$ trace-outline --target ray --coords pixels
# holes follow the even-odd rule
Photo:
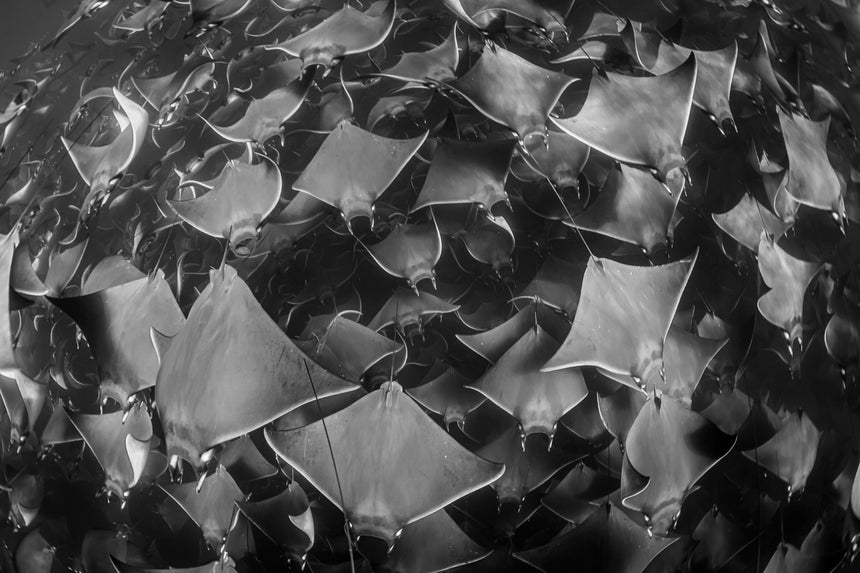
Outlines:
[[[468,414],[482,404],[486,399],[478,392],[468,387],[470,380],[454,368],[449,368],[431,380],[414,388],[407,389],[406,392],[421,405],[430,411],[442,416],[445,426],[449,427],[453,422],[462,427]]]
[[[245,11],[252,4],[253,0],[188,0],[193,23],[193,27],[187,34],[200,34],[213,28],[218,25],[235,18]]]
[[[559,420],[561,424],[576,436],[590,443],[599,445],[611,440],[611,436],[604,425],[600,417],[600,412],[598,404],[598,396],[596,392],[590,392],[585,399],[572,409]]]
[[[384,540],[391,548],[401,528],[441,509],[457,499],[495,481],[504,473],[504,467],[476,456],[459,445],[438,426],[392,381],[324,420],[332,449],[330,455],[322,421],[288,432],[266,431],[266,439],[275,452],[304,476],[328,499],[343,510],[357,536],[368,535]],[[375,441],[367,442],[366,435],[376,435]],[[333,467],[333,458],[341,478],[337,477]],[[397,472],[389,471],[394,467],[400,468]]]
[[[825,559],[826,545],[826,530],[822,521],[817,521],[810,530],[799,548],[788,542],[780,542],[764,570],[764,573],[775,573],[782,571],[814,572]]]
[[[583,280],[581,303],[575,316],[571,330],[558,352],[544,365],[544,371],[579,366],[596,366],[608,371],[633,376],[641,380],[647,380],[664,369],[663,346],[673,317],[698,255],[698,250],[691,258],[655,267],[633,267],[605,259],[590,259]]]
[[[220,557],[212,562],[197,566],[191,567],[175,567],[165,568],[147,567],[125,563],[111,554],[110,561],[117,573],[237,573],[229,560],[225,560]]]
[[[622,447],[635,420],[646,402],[647,397],[643,392],[634,390],[622,384],[617,389],[606,394],[597,393],[598,412],[603,425]]]
[[[416,289],[419,282],[426,279],[435,285],[435,266],[442,254],[442,241],[435,219],[432,223],[414,224],[398,224],[381,242],[368,246],[367,250],[377,264],[390,275],[404,279],[411,288]]]
[[[314,399],[314,395],[304,376],[306,357],[263,311],[248,287],[232,267],[225,266],[210,272],[210,283],[194,303],[184,326],[174,338],[163,359],[157,378],[155,396],[166,440],[168,455],[183,457],[199,471],[206,463],[200,456],[215,446],[249,432]],[[311,363],[318,394],[321,398],[349,391],[355,386]]]
[[[434,84],[453,80],[459,63],[459,49],[457,37],[457,30],[456,25],[443,42],[435,47],[423,52],[410,52],[403,55],[396,64],[378,73],[378,75],[409,82]]]
[[[260,452],[252,439],[248,435],[244,435],[226,445],[216,456],[219,464],[226,469],[237,483],[243,484],[272,477],[277,474],[277,470]]]
[[[150,450],[150,440],[153,436],[151,422],[146,410],[139,405],[134,405],[127,414],[121,411],[101,415],[67,412],[70,420],[91,450],[105,473],[105,484],[108,491],[123,499],[127,492],[136,485],[143,473]]]
[[[262,221],[277,207],[281,195],[282,181],[280,170],[267,159],[255,164],[228,162],[211,190],[199,198],[183,201],[168,200],[169,204],[181,219],[200,231],[210,236],[228,239],[234,252],[241,255],[252,253]]]
[[[405,527],[401,536],[386,560],[373,570],[388,573],[438,573],[480,561],[488,556],[493,551],[480,546],[465,533],[460,528],[445,510],[439,510]]]
[[[837,312],[831,316],[825,328],[824,341],[828,354],[839,364],[845,366],[857,363],[860,358],[860,324]]]
[[[590,155],[591,148],[566,133],[550,129],[546,134],[545,145],[531,145],[526,152],[521,149],[519,153],[521,160],[512,164],[512,173],[518,178],[528,181],[534,181],[541,177],[548,179],[555,186],[560,189],[571,187],[578,188],[578,179]]]
[[[369,369],[386,357],[392,356],[401,349],[402,345],[376,333],[375,331],[341,315],[322,315],[311,318],[296,343],[299,349],[315,360],[328,371],[357,384],[361,383],[362,378]]]
[[[512,139],[479,143],[471,143],[447,139],[443,139],[437,144],[430,167],[416,202],[411,209],[411,213],[428,206],[452,204],[476,204],[489,211],[496,203],[507,200],[504,187],[510,167],[516,140]]]
[[[194,482],[160,485],[161,489],[199,526],[205,540],[212,548],[219,549],[224,542],[233,518],[236,502],[243,501],[246,497],[223,466],[218,465],[214,472],[200,484]]]
[[[619,486],[619,480],[607,474],[580,463],[568,472],[566,476],[546,495],[541,498],[542,505],[560,517],[570,522],[575,526],[582,523],[607,500],[609,495],[618,490]]]
[[[674,532],[684,499],[698,480],[724,456],[733,446],[736,439],[721,432],[703,417],[669,396],[655,395],[641,410],[628,434],[625,445],[627,459],[634,470],[648,479],[646,488],[635,492],[626,492],[623,501],[624,506],[642,513],[647,527],[659,535],[669,535]],[[627,469],[626,465],[622,471],[622,480]]]
[[[73,12],[53,38],[44,45],[42,50],[48,49],[56,46],[69,31],[82,21],[92,17],[110,4],[110,0],[81,0]]]
[[[266,48],[282,51],[293,57],[302,58],[304,68],[317,65],[327,69],[346,56],[367,52],[379,46],[389,34],[394,24],[396,9],[396,0],[381,0],[370,5],[364,13],[347,4],[315,27],[292,38]]]
[[[671,187],[671,195],[667,194],[663,185],[648,173],[642,170],[618,164],[617,169],[612,169],[608,178],[594,202],[571,222],[565,221],[581,229],[598,233],[639,246],[649,254],[671,242],[673,217],[684,188],[684,179],[673,179],[668,183]]]
[[[605,78],[596,73],[592,77],[587,98],[582,108],[575,116],[551,120],[558,128],[597,150],[619,161],[645,166],[655,170],[659,180],[667,180],[669,172],[677,168],[685,168],[681,147],[689,118],[697,72],[695,57],[691,55],[685,63],[669,73],[654,77],[634,77],[608,72]]]
[[[802,341],[802,322],[805,293],[809,285],[822,267],[821,263],[803,261],[792,256],[781,248],[776,241],[763,234],[760,240],[758,251],[759,271],[766,285],[772,289],[758,299],[757,307],[762,316],[770,323],[782,329],[786,336],[790,347],[796,339]]]
[[[562,313],[566,318],[574,317],[579,302],[582,280],[585,270],[584,265],[580,262],[571,262],[554,255],[550,255],[542,263],[535,277],[522,291],[520,296],[531,297],[535,298],[544,304]]]
[[[0,375],[0,399],[5,409],[5,415],[11,427],[10,439],[12,443],[19,447],[23,446],[29,436],[36,431],[36,427],[48,397],[48,386],[37,382],[18,371],[13,378]]]
[[[545,572],[566,570],[575,561],[578,568],[588,571],[612,571],[618,573],[642,573],[649,565],[660,559],[660,555],[679,539],[650,538],[642,533],[641,529],[611,502],[607,502],[574,529],[557,537],[544,546],[516,553],[515,557]],[[670,566],[664,570],[673,570]]]
[[[110,144],[96,147],[74,142],[61,136],[61,140],[82,179],[90,188],[90,192],[85,199],[81,209],[82,216],[99,207],[101,203],[112,190],[117,177],[124,173],[143,146],[149,126],[149,118],[145,109],[124,95],[117,88],[112,88],[110,95],[116,102],[127,120],[128,124]],[[108,95],[97,90],[81,98],[78,108],[90,100]]]
[[[340,210],[349,228],[356,217],[365,217],[373,224],[373,204],[383,193],[424,143],[427,133],[416,138],[401,140],[378,136],[343,120],[326,138],[321,147],[293,185],[293,189],[309,195]]]
[[[713,213],[712,218],[719,228],[741,244],[754,252],[758,251],[762,231],[777,240],[792,226],[783,221],[758,202],[752,195],[747,193],[743,195],[740,201],[731,209],[724,213]]]
[[[48,298],[52,303],[72,317],[83,332],[96,359],[99,370],[99,393],[101,398],[111,398],[124,406],[132,394],[155,385],[159,364],[155,349],[151,341],[151,328],[167,336],[174,336],[184,324],[184,317],[161,271],[157,271],[153,276],[143,277],[77,297]]]
[[[46,286],[39,278],[34,270],[30,253],[30,249],[28,243],[22,242],[16,248],[13,257],[9,280],[11,289],[16,293],[28,299],[36,299],[45,295],[49,292]]]
[[[509,128],[516,133],[521,141],[525,142],[536,135],[545,141],[548,137],[546,125],[547,117],[565,89],[577,80],[559,73],[542,68],[500,46],[488,45],[478,60],[466,74],[448,84],[488,118]]]
[[[15,346],[9,316],[10,309],[9,304],[9,295],[0,296],[0,374],[10,378],[14,378],[14,373],[18,366],[14,351]],[[17,233],[13,232],[6,235],[0,235],[0,292],[8,293],[10,289],[11,275],[13,268],[14,254],[19,240]]]
[[[513,268],[512,256],[515,246],[515,234],[503,216],[491,217],[479,216],[472,224],[457,233],[468,253],[476,262],[491,266],[495,272],[501,274],[504,270]]]
[[[132,32],[140,32],[146,30],[155,22],[159,20],[170,6],[172,0],[151,0],[149,3],[132,13],[120,19],[113,24],[116,29]]]
[[[831,212],[841,219],[845,216],[844,200],[842,194],[843,185],[828,158],[827,143],[830,118],[818,122],[793,114],[784,112],[782,108],[778,108],[779,123],[784,138],[789,164],[785,191],[800,203]]]
[[[600,371],[603,375],[633,389],[649,393],[656,389],[689,407],[691,403],[692,395],[710,362],[723,347],[729,339],[710,339],[697,336],[678,327],[671,326],[665,339],[664,354],[665,373],[663,377],[659,376],[640,380],[638,384],[630,376],[620,375],[605,371]]]
[[[215,65],[210,58],[193,54],[183,62],[181,67],[174,72],[160,77],[145,77],[132,78],[132,82],[135,87],[149,104],[158,111],[157,127],[165,127],[171,125],[181,118],[175,113],[182,97],[202,89],[212,76],[215,70]]]
[[[252,99],[248,105],[242,117],[228,125],[213,124],[210,120],[217,121],[212,117],[204,120],[211,129],[221,137],[231,142],[251,142],[261,146],[270,139],[282,133],[282,127],[300,108],[304,102],[313,80],[313,74],[305,73],[285,86],[273,90],[259,99]]]
[[[14,557],[14,566],[20,573],[48,573],[61,570],[62,566],[55,556],[55,547],[48,542],[38,528],[33,528],[23,534],[15,548]],[[7,557],[4,561],[12,566]]]
[[[259,501],[237,501],[238,508],[248,519],[258,529],[295,561],[303,563],[308,552],[314,543],[315,537],[314,522],[309,501],[305,493],[297,483],[292,482],[283,491],[269,498]]]
[[[537,440],[525,440],[517,424],[512,424],[507,430],[491,442],[477,450],[476,454],[486,459],[497,462],[505,468],[504,474],[491,484],[497,495],[500,504],[508,504],[521,505],[526,495],[542,485],[554,475],[565,467],[577,461],[576,457],[558,449],[548,449]]]
[[[560,418],[585,398],[588,393],[580,368],[573,368],[541,373],[540,367],[557,351],[560,343],[537,324],[520,337],[494,364],[486,373],[467,387],[476,390],[517,419],[522,433],[526,436],[536,433],[542,433],[552,441]]]
[[[477,354],[481,356],[490,363],[494,364],[530,330],[538,326],[543,330],[551,334],[556,341],[564,340],[568,330],[566,321],[557,316],[553,311],[542,304],[535,302],[531,302],[506,321],[498,326],[487,331],[471,335],[457,335],[457,339]]]
[[[693,99],[696,106],[704,110],[721,129],[728,125],[735,125],[729,103],[730,95],[738,51],[737,43],[733,42],[724,48],[708,51],[694,50],[670,43],[657,34],[647,32],[630,22],[622,34],[632,34],[635,57],[644,68],[656,75],[666,74],[685,62],[693,53],[697,64],[697,74]]]
[[[378,331],[394,324],[400,331],[405,332],[409,329],[416,328],[420,331],[425,323],[438,315],[452,313],[459,309],[459,305],[451,304],[427,292],[408,289],[401,287],[391,296],[368,324],[368,328]]]
[[[775,435],[757,448],[743,451],[743,455],[756,463],[786,483],[789,495],[799,495],[803,490],[815,463],[821,437],[821,433],[808,416],[800,412],[790,414]]]

